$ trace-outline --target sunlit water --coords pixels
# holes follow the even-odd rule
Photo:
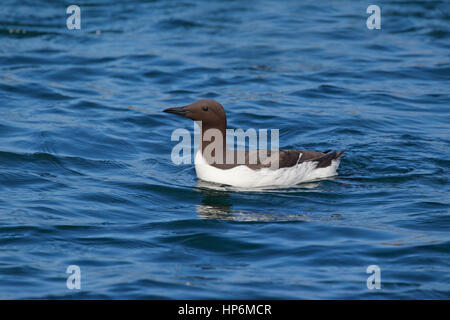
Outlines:
[[[132,1],[113,3],[106,1],[77,1],[81,9],[81,30],[66,29],[66,1],[22,1],[2,0],[0,10],[0,299],[26,298],[272,298],[307,299],[450,298],[449,253],[450,85],[450,6],[448,1],[378,1],[382,16],[380,31],[366,28],[367,1],[183,1]],[[335,178],[277,190],[243,190],[197,181],[193,165],[176,166],[170,161],[172,129],[193,127],[188,120],[162,113],[163,108],[184,105],[200,98],[213,98],[225,105],[230,128],[280,128],[280,147],[291,148],[346,150]],[[81,290],[68,290],[66,269],[71,264],[81,268]],[[366,268],[374,264],[381,268],[381,289],[368,290]]]

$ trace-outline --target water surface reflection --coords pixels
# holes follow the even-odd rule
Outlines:
[[[301,213],[296,214],[279,212],[275,212],[267,210],[262,211],[251,210],[233,209],[231,198],[236,189],[232,187],[218,185],[216,184],[198,180],[196,185],[197,189],[202,195],[202,204],[196,206],[196,210],[200,218],[209,219],[215,219],[248,222],[277,222],[300,221],[309,221],[326,218],[327,219],[335,219],[341,216],[338,214],[325,215],[321,214]],[[318,187],[319,183],[303,184],[301,188],[281,190],[257,190],[257,192],[265,193],[296,192],[301,192],[302,188],[309,189],[313,189]],[[241,196],[243,190],[239,190]]]

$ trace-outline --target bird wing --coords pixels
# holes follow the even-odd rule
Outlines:
[[[279,167],[282,168],[291,167],[299,163],[310,161],[318,162],[316,168],[323,168],[331,165],[332,160],[338,159],[344,151],[337,152],[333,152],[329,153],[331,150],[327,150],[324,152],[320,152],[308,150],[280,150],[279,161]]]
[[[300,150],[302,149],[293,150],[281,149],[279,152],[279,159],[278,168],[286,168],[294,166],[297,164],[309,161],[317,162],[316,168],[323,168],[331,165],[332,160],[338,159],[344,151],[330,153],[330,149],[324,152],[320,152],[308,150]],[[239,152],[235,151],[235,159],[234,163],[228,164],[211,164],[214,166],[221,169],[230,169],[239,165],[245,165],[254,170],[271,167],[271,162],[263,162],[259,155],[260,150],[241,150],[245,160],[237,162]],[[269,158],[271,154],[270,150],[262,150],[264,155],[265,153]]]

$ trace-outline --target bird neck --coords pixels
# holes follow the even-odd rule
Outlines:
[[[200,131],[201,143],[200,148],[202,155],[207,161],[209,164],[218,163],[225,163],[226,157],[226,123],[220,126],[213,126],[204,125],[200,126]]]

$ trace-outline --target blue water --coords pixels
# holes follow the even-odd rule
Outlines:
[[[81,9],[81,30],[66,29],[66,8],[72,1],[0,1],[0,298],[91,299],[191,298],[376,299],[450,299],[450,173],[450,1],[135,1],[76,1]],[[224,105],[231,128],[280,129],[280,147],[293,148],[346,150],[337,177],[286,189],[249,192],[211,186],[198,181],[192,164],[177,166],[170,161],[171,149],[177,144],[169,139],[174,128],[193,130],[191,121],[160,112],[165,108],[184,105],[200,98],[216,99]],[[381,6],[381,30],[368,30],[366,9],[371,3]],[[81,289],[69,290],[66,285],[68,265],[78,265],[81,271]],[[381,270],[381,289],[368,290],[366,268],[376,264]]]

